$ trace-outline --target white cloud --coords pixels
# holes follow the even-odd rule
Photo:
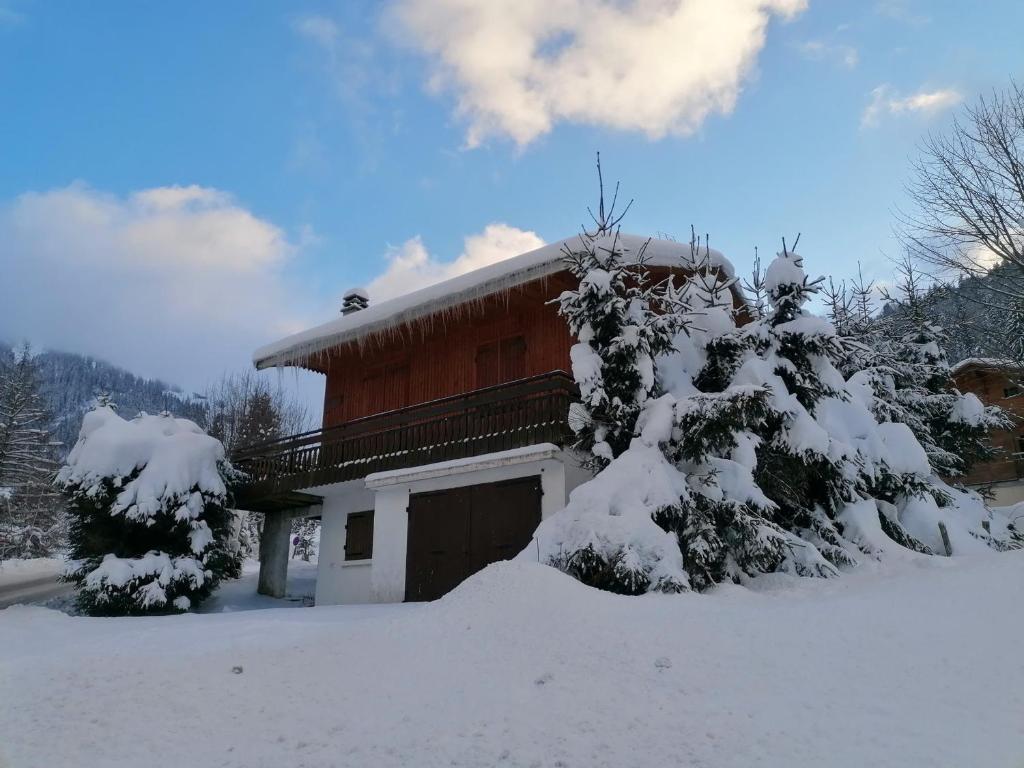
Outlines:
[[[875,5],[875,13],[886,18],[915,26],[927,24],[931,21],[930,17],[914,9],[914,3],[910,0],[879,0]]]
[[[906,96],[901,95],[890,86],[884,84],[871,90],[871,100],[862,115],[861,126],[865,128],[877,126],[884,115],[897,115],[907,113],[933,114],[953,107],[963,99],[962,94],[951,88],[930,91],[922,90]]]
[[[490,0],[478,4],[459,0],[397,0],[396,13],[406,42],[430,55],[434,66],[430,82],[435,89],[452,89],[457,95],[457,113],[468,122],[467,146],[476,146],[489,136],[506,135],[522,146],[551,130],[561,120],[640,132],[655,140],[669,134],[684,135],[694,133],[711,113],[730,114],[765,42],[766,29],[773,16],[789,18],[806,8],[806,0],[562,0]]]
[[[798,45],[799,52],[806,58],[813,61],[830,61],[848,69],[854,69],[859,62],[859,54],[855,47],[844,44],[831,44],[816,40],[810,40]]]
[[[398,247],[392,248],[387,257],[387,269],[368,284],[367,288],[372,302],[380,301],[418,289],[541,247],[545,243],[536,233],[516,228],[503,223],[490,223],[481,233],[468,236],[464,239],[463,252],[451,262],[440,262],[430,255],[419,236],[410,239]]]
[[[5,255],[0,281],[0,329],[7,340],[29,339],[42,346],[92,354],[130,368],[133,372],[196,388],[225,369],[247,366],[253,348],[306,325],[314,318],[281,277],[297,248],[280,228],[250,212],[219,190],[195,186],[153,188],[122,197],[102,193],[80,183],[42,193],[26,193],[0,207],[0,235]]]
[[[296,33],[328,50],[333,49],[339,37],[340,31],[336,23],[328,17],[317,15],[303,15],[292,20],[292,28]]]
[[[293,31],[300,37],[313,45],[325,59],[327,72],[332,79],[339,95],[350,104],[363,101],[364,93],[371,84],[380,84],[382,74],[376,69],[375,51],[368,40],[346,34],[338,24],[328,17],[316,15],[307,15],[293,19],[291,25]]]

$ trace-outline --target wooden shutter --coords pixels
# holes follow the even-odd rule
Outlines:
[[[498,341],[478,346],[476,357],[476,388],[482,388],[491,386],[501,383],[500,348]]]
[[[523,336],[515,336],[501,340],[500,348],[501,382],[508,382],[526,378],[526,343]]]
[[[477,350],[476,359],[476,388],[483,388],[524,378],[527,372],[526,359],[526,343],[523,336],[519,335],[480,345]]]
[[[373,529],[374,511],[370,511],[350,513],[347,517],[345,552],[345,560],[360,560],[372,558],[373,540]]]
[[[382,370],[375,370],[377,371],[368,372],[363,381],[364,395],[364,415],[373,415],[384,411],[385,396],[383,382],[384,384],[384,374]]]
[[[324,415],[323,422],[324,426],[333,426],[341,424],[345,421],[344,406],[344,396],[340,394],[328,395],[325,399]]]
[[[394,410],[409,405],[409,364],[402,364],[388,367],[385,373],[383,384],[384,391],[383,398],[383,411]]]

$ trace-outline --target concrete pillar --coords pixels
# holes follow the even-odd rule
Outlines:
[[[292,523],[292,516],[285,512],[266,512],[264,518],[264,522],[260,544],[260,568],[257,593],[278,598],[284,597],[286,593],[288,564]]]

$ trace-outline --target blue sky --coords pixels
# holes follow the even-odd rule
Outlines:
[[[886,277],[886,256],[899,255],[890,231],[917,141],[928,130],[940,130],[959,107],[1020,72],[1020,2],[947,2],[751,0],[708,6],[705,1],[599,4],[582,13],[574,0],[493,0],[484,14],[459,14],[454,0],[379,2],[82,3],[0,0],[0,259],[14,266],[6,309],[0,309],[0,335],[93,354],[195,388],[225,367],[244,366],[253,346],[333,315],[346,287],[371,283],[403,257],[420,265],[387,284],[393,293],[452,272],[447,262],[478,263],[522,243],[566,237],[576,231],[594,194],[593,152],[601,150],[607,178],[618,179],[635,203],[625,225],[630,232],[687,235],[691,222],[745,272],[756,246],[766,253],[799,231],[810,271],[847,276],[861,260],[870,276]],[[620,50],[616,62],[595,61],[595,40]],[[656,19],[678,4],[685,19]]]

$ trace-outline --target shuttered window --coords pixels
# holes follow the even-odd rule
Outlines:
[[[384,411],[384,374],[383,370],[377,370],[367,373],[363,380],[364,394],[364,412],[368,415],[380,413]]]
[[[346,530],[345,561],[372,559],[373,529],[374,511],[370,511],[350,513],[347,517]]]
[[[401,364],[387,367],[385,371],[384,390],[384,411],[395,410],[409,405],[409,364]]]
[[[496,341],[478,347],[476,358],[476,388],[482,388],[492,386],[500,383],[500,374],[499,345]]]
[[[328,394],[325,398],[324,413],[324,417],[323,421],[324,425],[334,425],[342,423],[345,419],[344,408],[344,398],[342,394]]]
[[[503,382],[513,381],[526,377],[526,342],[522,335],[501,340],[500,350],[501,376]]]
[[[483,388],[520,379],[526,377],[526,343],[524,337],[519,335],[481,345],[477,348],[476,361],[476,388]]]
[[[410,377],[408,364],[403,362],[374,369],[366,373],[363,378],[365,413],[371,415],[401,408],[409,405],[409,385]]]

